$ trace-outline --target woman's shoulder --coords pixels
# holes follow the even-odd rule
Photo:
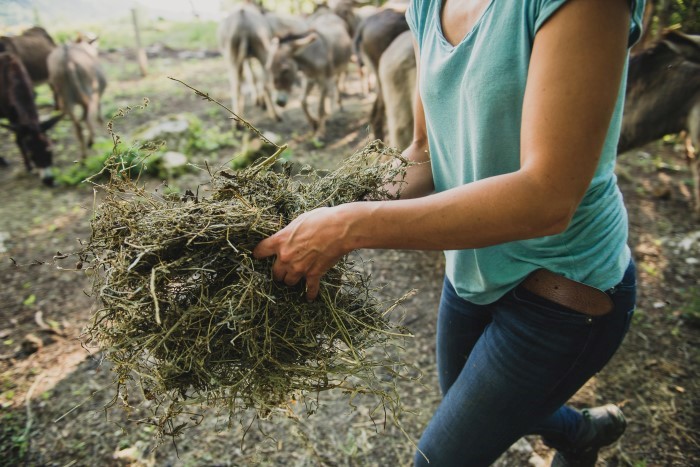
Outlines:
[[[570,0],[524,0],[523,5],[526,5],[525,14],[528,15],[528,22],[534,34],[535,32],[565,4]],[[629,42],[630,46],[636,42],[641,35],[641,29],[643,20],[643,16],[646,0],[625,0],[629,2],[631,16]]]
[[[433,13],[433,8],[439,8],[441,2],[437,0],[411,0],[406,12],[406,18],[410,27],[416,35],[420,35],[426,24]]]

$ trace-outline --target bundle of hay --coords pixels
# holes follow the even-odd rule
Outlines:
[[[118,162],[111,167],[111,181],[103,187],[105,196],[92,221],[92,235],[81,255],[95,273],[94,292],[100,304],[86,333],[91,343],[99,345],[113,364],[119,397],[129,406],[128,390],[135,382],[153,408],[154,415],[150,420],[162,434],[177,435],[185,425],[176,423],[177,415],[198,413],[192,407],[213,408],[237,420],[250,408],[262,418],[288,409],[293,399],[303,407],[321,391],[339,388],[353,395],[368,394],[379,398],[378,406],[395,411],[399,407],[392,380],[406,369],[397,358],[397,348],[408,333],[385,316],[399,302],[379,303],[367,275],[346,258],[325,274],[318,299],[307,303],[303,284],[292,288],[271,280],[272,259],[255,260],[251,252],[259,241],[282,228],[298,215],[314,208],[361,200],[384,199],[391,196],[382,187],[391,180],[401,180],[407,165],[396,152],[375,141],[349,158],[336,170],[323,176],[310,169],[293,176],[289,170],[268,171],[269,160],[236,172],[224,171],[213,174],[206,198],[188,191],[184,196],[164,196],[150,192],[122,175]]]

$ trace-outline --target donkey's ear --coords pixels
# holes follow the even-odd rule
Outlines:
[[[43,133],[47,131],[54,126],[57,122],[63,118],[63,114],[58,114],[40,123],[40,127]]]
[[[672,30],[667,32],[663,40],[664,43],[673,51],[687,60],[696,63],[700,63],[700,40],[695,36],[690,36],[678,31]]]

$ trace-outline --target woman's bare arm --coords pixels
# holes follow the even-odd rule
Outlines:
[[[434,192],[434,186],[430,160],[426,124],[422,100],[419,92],[420,60],[419,48],[414,38],[413,44],[416,62],[416,85],[413,110],[414,120],[413,140],[410,146],[403,151],[402,156],[408,160],[417,163],[407,169],[406,176],[401,186],[401,199],[407,199],[421,197]],[[399,187],[396,183],[387,187],[390,193],[395,193]]]

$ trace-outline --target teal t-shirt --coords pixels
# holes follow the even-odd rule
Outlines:
[[[442,35],[440,16],[442,0],[413,0],[405,15],[420,49],[420,93],[424,107],[435,189],[439,192],[496,175],[518,171],[520,164],[520,132],[522,108],[533,41],[538,30],[567,0],[491,0],[482,16],[459,44],[452,46]],[[596,173],[568,228],[562,234],[502,244],[479,249],[446,251],[446,275],[460,296],[476,304],[490,304],[514,287],[535,269],[544,268],[603,290],[609,289],[620,281],[630,260],[630,251],[627,245],[628,224],[626,212],[614,172],[625,90],[623,78],[614,113]],[[633,43],[639,38],[644,0],[631,1],[632,18],[629,43]]]

